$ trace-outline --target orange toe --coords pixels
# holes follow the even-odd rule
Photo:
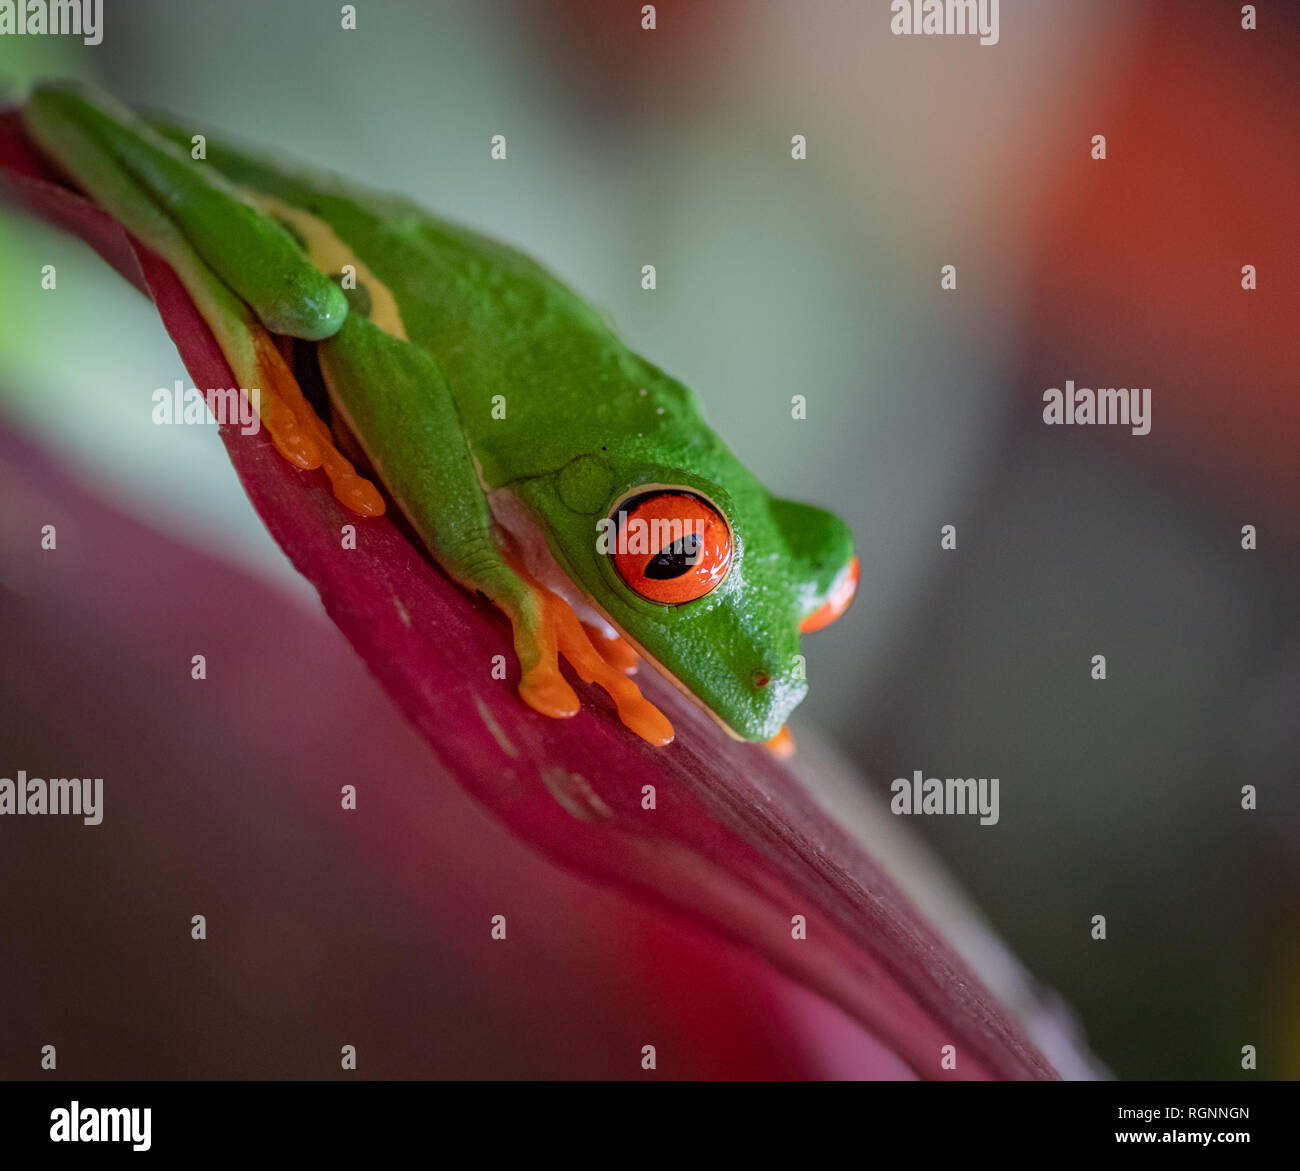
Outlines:
[[[524,674],[519,686],[520,697],[532,708],[542,714],[554,718],[569,718],[577,714],[580,709],[580,700],[554,663],[542,663]]]
[[[591,624],[583,622],[582,627],[592,645],[611,667],[627,675],[636,674],[638,662],[636,653],[626,641],[618,636],[609,637],[602,630]]]
[[[787,759],[794,755],[795,749],[795,741],[787,726],[783,726],[776,736],[765,742],[765,747],[778,758]]]

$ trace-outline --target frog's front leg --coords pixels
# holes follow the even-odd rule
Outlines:
[[[579,712],[579,699],[560,671],[558,660],[562,655],[583,680],[599,684],[614,700],[622,723],[651,743],[661,745],[673,740],[673,727],[626,676],[626,662],[615,666],[597,649],[567,602],[529,576],[519,553],[497,529],[451,393],[436,359],[423,348],[391,335],[366,318],[352,314],[335,336],[319,344],[320,365],[333,403],[436,561],[461,587],[481,592],[508,615],[521,668],[520,696],[531,708],[551,717],[569,717]]]

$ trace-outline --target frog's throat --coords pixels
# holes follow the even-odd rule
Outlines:
[[[556,561],[543,532],[528,506],[508,486],[488,490],[488,498],[494,521],[506,532],[517,549],[529,576],[541,586],[567,603],[583,624],[593,628],[609,638],[619,637],[649,663],[696,707],[705,712],[732,739],[748,743],[688,687],[621,627],[573,582]]]

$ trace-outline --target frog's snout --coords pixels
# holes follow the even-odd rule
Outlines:
[[[792,694],[796,693],[800,698],[806,689],[806,681],[803,673],[802,656],[793,654],[789,663],[773,660],[761,662],[750,672],[750,682],[756,701],[765,707],[774,708],[789,704]]]
[[[804,673],[802,656],[793,647],[788,661],[776,655],[764,655],[757,659],[750,671],[745,738],[768,741],[780,732],[791,712],[806,694],[808,685]]]

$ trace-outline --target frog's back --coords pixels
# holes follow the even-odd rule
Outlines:
[[[712,446],[692,393],[624,346],[597,312],[548,271],[523,253],[464,227],[437,218],[404,198],[362,191],[335,177],[285,172],[256,156],[209,142],[208,161],[232,181],[319,219],[395,298],[408,339],[434,354],[448,379],[464,428],[489,483],[495,484],[557,468],[579,455],[597,451],[613,435],[655,437],[659,450],[675,429],[686,447]],[[188,134],[164,127],[169,137],[188,145]]]

